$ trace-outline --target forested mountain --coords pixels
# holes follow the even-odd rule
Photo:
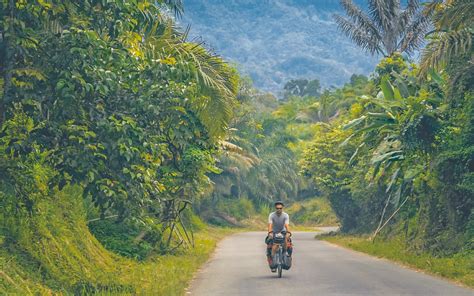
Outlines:
[[[352,74],[370,74],[378,58],[367,55],[343,35],[339,33],[332,14],[342,12],[342,7],[338,1],[256,0],[233,0],[229,1],[211,0],[187,0],[186,11],[182,23],[191,25],[191,37],[201,36],[207,45],[221,54],[230,61],[236,63],[241,71],[251,77],[258,88],[278,94],[285,83],[290,79],[299,78],[319,79],[324,87],[340,86],[348,80]],[[365,8],[365,1],[356,1]]]

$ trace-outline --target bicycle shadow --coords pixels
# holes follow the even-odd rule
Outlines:
[[[292,278],[290,274],[285,275],[284,273],[280,279],[277,274],[269,273],[271,274],[264,275],[260,275],[256,276],[248,277],[248,279],[256,280],[269,279],[273,279],[284,280],[286,279],[291,280],[291,278]]]

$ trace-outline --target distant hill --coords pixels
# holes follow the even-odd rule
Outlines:
[[[284,83],[292,78],[319,78],[323,87],[338,86],[349,80],[352,74],[369,74],[379,58],[370,56],[359,49],[338,31],[332,16],[334,12],[343,12],[338,0],[184,0],[185,14],[181,22],[183,26],[191,24],[191,38],[202,37],[207,46],[237,65],[242,72],[251,76],[258,88],[275,93],[280,92]],[[365,1],[358,0],[359,5]]]

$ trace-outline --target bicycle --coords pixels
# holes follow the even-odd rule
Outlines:
[[[283,251],[283,245],[285,242],[285,236],[281,233],[277,233],[274,237],[273,242],[273,246],[274,250],[276,247],[275,253],[273,256],[273,263],[274,267],[276,265],[278,276],[280,278],[282,277],[282,273],[284,261],[284,257],[285,255]]]

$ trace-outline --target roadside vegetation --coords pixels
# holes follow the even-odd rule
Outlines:
[[[134,294],[151,295],[181,295],[191,279],[196,269],[206,261],[213,251],[218,240],[234,230],[204,226],[195,232],[194,247],[184,248],[160,255],[147,253],[147,257],[136,258],[143,253],[132,249],[138,247],[132,242],[136,235],[122,234],[116,245],[110,242],[110,236],[105,242],[103,236],[90,234],[85,219],[85,214],[81,209],[78,187],[69,188],[67,187],[55,197],[55,205],[43,200],[39,206],[43,212],[28,222],[38,226],[38,230],[33,233],[24,232],[22,241],[9,241],[4,237],[0,247],[0,262],[1,266],[0,289],[5,294],[27,295],[32,294],[49,295],[53,294],[100,295]],[[115,228],[106,226],[101,229],[110,232],[111,237],[118,234]]]
[[[181,294],[196,268],[205,261],[223,230],[208,229],[192,212],[190,205],[210,182],[206,174],[217,171],[214,159],[232,116],[232,111],[237,102],[238,77],[236,71],[221,59],[198,44],[186,41],[186,34],[175,26],[172,14],[182,14],[182,1],[134,1],[0,1],[0,93],[0,255],[0,294],[77,294],[106,293]]]
[[[327,199],[323,198],[312,198],[301,202],[297,202],[293,203],[288,207],[284,210],[291,216],[291,222],[299,226],[337,226],[339,223],[337,217],[331,208],[330,204]]]
[[[373,242],[366,236],[342,235],[330,235],[326,236],[318,236],[317,238],[345,247],[369,254],[377,257],[391,260],[402,264],[406,266],[432,274],[450,279],[456,282],[474,288],[473,257],[471,252],[461,252],[448,256],[438,257],[429,252],[423,251],[413,251],[408,248],[404,237],[394,237],[387,240],[378,239]]]
[[[310,177],[330,202],[341,223],[341,235],[323,238],[343,246],[396,261],[473,286],[474,190],[474,132],[473,128],[474,112],[473,86],[474,76],[472,40],[473,36],[473,1],[436,1],[421,7],[417,1],[408,1],[406,14],[416,16],[418,12],[430,17],[434,30],[425,36],[427,44],[418,63],[407,58],[406,52],[419,45],[418,40],[411,46],[402,46],[390,54],[389,48],[378,39],[370,40],[355,33],[382,27],[385,22],[399,18],[397,11],[390,10],[394,1],[372,2],[372,14],[368,17],[350,1],[344,1],[348,19],[338,18],[340,27],[358,44],[370,52],[380,51],[386,54],[369,80],[363,83],[366,89],[360,94],[343,99],[348,107],[338,110],[338,116],[321,127],[321,131],[305,151],[301,163],[304,174]],[[342,101],[337,89],[332,93],[334,105]],[[386,34],[387,38],[398,35],[389,30],[377,34]]]

